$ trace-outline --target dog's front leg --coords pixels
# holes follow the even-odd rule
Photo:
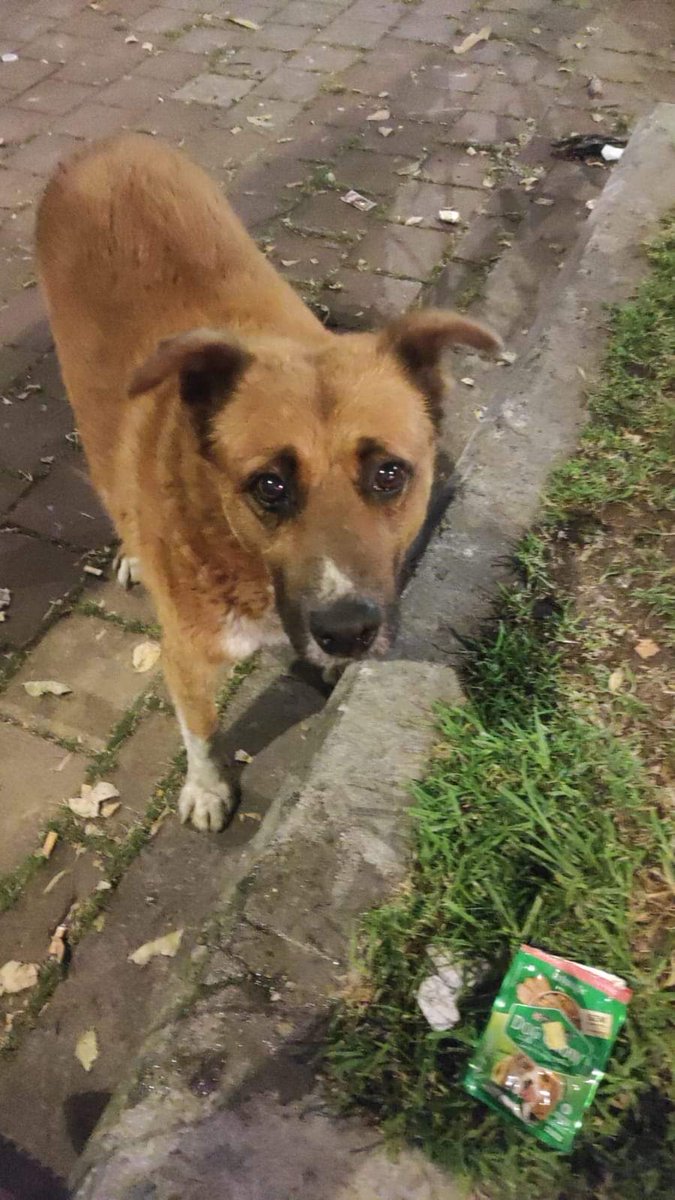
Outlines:
[[[191,639],[168,636],[164,655],[164,671],[176,710],[187,753],[187,777],[179,798],[179,814],[182,822],[190,820],[199,830],[221,830],[234,809],[231,789],[214,754],[214,738],[218,725],[215,697],[217,677],[224,661],[207,658]]]

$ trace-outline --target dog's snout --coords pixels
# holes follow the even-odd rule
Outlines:
[[[327,654],[338,657],[358,657],[364,654],[371,648],[382,623],[382,612],[375,602],[367,598],[347,597],[314,611],[310,615],[310,630],[319,647]]]

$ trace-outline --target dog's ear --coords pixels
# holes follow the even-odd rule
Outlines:
[[[440,419],[440,407],[444,389],[440,366],[441,355],[445,349],[454,344],[463,344],[488,353],[497,354],[504,348],[501,339],[486,327],[455,312],[436,309],[429,309],[409,313],[389,324],[378,337],[382,349],[395,354],[413,380],[425,395],[434,420]]]
[[[253,361],[253,356],[235,335],[208,329],[196,329],[161,341],[154,352],[132,375],[128,389],[128,396],[136,397],[158,386],[171,375],[178,375],[180,396],[188,411],[202,450],[207,451],[210,422],[226,397],[233,389],[248,365]]]

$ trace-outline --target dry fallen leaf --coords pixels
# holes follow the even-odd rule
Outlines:
[[[255,31],[260,29],[260,26],[251,19],[234,16],[228,16],[225,18],[231,23],[248,30]]]
[[[49,859],[53,851],[58,840],[58,833],[51,829],[46,835],[40,852],[41,856],[47,859]]]
[[[40,697],[49,694],[49,695],[60,696],[70,694],[73,690],[64,684],[54,680],[44,680],[40,681],[30,681],[24,682],[23,686],[28,695],[32,697]]]
[[[635,646],[635,650],[641,659],[648,659],[659,653],[661,648],[653,640],[648,638],[643,638]]]
[[[390,126],[378,126],[378,133],[385,138],[389,136],[394,133],[394,128]]]
[[[423,222],[424,218],[421,216],[411,216],[406,219],[404,223],[407,227],[414,226],[420,226]]]
[[[144,966],[153,958],[157,956],[174,957],[178,951],[183,935],[183,930],[179,929],[162,936],[141,946],[128,956],[129,960],[140,966]]]
[[[389,120],[391,115],[389,108],[382,108],[368,115],[365,119],[369,122],[380,122]]]
[[[470,34],[460,43],[453,47],[453,52],[458,55],[466,53],[481,41],[486,41],[490,38],[492,30],[490,26],[486,25],[477,32]]]
[[[75,1056],[78,1060],[86,1072],[90,1071],[99,1054],[97,1036],[95,1029],[90,1029],[81,1035],[76,1044],[75,1051]]]
[[[24,963],[10,959],[0,970],[0,996],[7,994],[14,994],[33,987],[38,981],[38,966],[34,963]]]
[[[135,646],[132,655],[132,661],[133,669],[139,673],[145,673],[151,670],[159,660],[161,652],[161,647],[158,642],[150,641],[146,641]]]
[[[119,795],[119,791],[110,782],[100,781],[95,785],[82,784],[81,795],[70,799],[66,802],[70,810],[76,815],[83,818],[96,818],[100,815],[101,807],[104,802],[116,799]]]
[[[441,222],[451,224],[457,224],[461,220],[459,210],[449,209],[441,209],[438,213],[438,217]]]
[[[624,672],[622,668],[618,668],[610,674],[608,682],[608,688],[611,693],[615,694],[621,691],[624,680]]]
[[[101,805],[100,813],[104,818],[108,818],[113,815],[121,806],[121,802],[112,800],[111,801],[107,801]]]

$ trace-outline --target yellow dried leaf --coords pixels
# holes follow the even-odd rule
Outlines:
[[[132,655],[132,661],[133,669],[139,673],[145,673],[151,670],[156,664],[159,659],[161,652],[161,647],[157,642],[147,641],[138,644],[134,649]]]
[[[260,26],[251,19],[234,16],[227,16],[227,20],[231,23],[248,30],[255,31],[260,29]]]
[[[14,994],[33,987],[38,981],[38,966],[34,963],[24,963],[10,959],[0,970],[0,996],[7,994]]]
[[[477,32],[469,35],[460,43],[453,47],[453,52],[458,55],[466,53],[481,41],[486,41],[490,38],[492,30],[490,26],[486,25]]]
[[[158,956],[175,957],[183,937],[183,929],[178,929],[142,945],[138,949],[128,956],[129,960],[140,966],[144,966],[153,958]]]
[[[659,653],[661,648],[651,639],[645,638],[639,641],[635,646],[635,650],[641,659],[648,659]]]
[[[38,698],[46,695],[63,696],[71,693],[72,689],[64,684],[54,680],[31,680],[23,683],[23,686],[28,695],[34,698]]]
[[[99,1055],[97,1035],[95,1029],[90,1029],[81,1035],[76,1044],[75,1051],[75,1056],[78,1060],[86,1072],[91,1071],[93,1065]]]

